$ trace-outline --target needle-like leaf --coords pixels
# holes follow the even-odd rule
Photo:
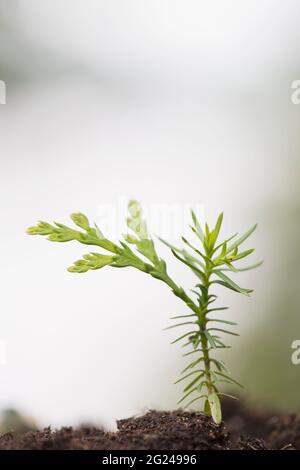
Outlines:
[[[227,248],[227,253],[229,253],[239,246],[240,245],[247,239],[251,236],[252,233],[256,230],[257,226],[257,224],[253,225],[248,231],[234,242]]]

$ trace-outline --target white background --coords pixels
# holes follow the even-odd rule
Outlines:
[[[117,205],[120,198],[135,197],[145,204],[203,205],[208,220],[212,222],[221,210],[225,211],[225,233],[246,230],[252,223],[259,222],[259,229],[252,240],[257,249],[256,259],[265,258],[266,262],[261,270],[243,276],[241,283],[256,290],[251,299],[224,293],[224,302],[232,307],[229,317],[239,319],[242,338],[235,340],[236,356],[231,356],[236,372],[243,371],[243,360],[239,350],[248,331],[261,322],[277,284],[285,229],[285,204],[294,204],[299,178],[299,108],[290,102],[291,82],[299,77],[299,1],[140,1],[100,0],[4,1],[0,3],[5,28],[1,38],[2,71],[7,83],[7,104],[0,107],[1,264],[0,335],[7,345],[7,364],[0,368],[0,402],[2,406],[14,406],[32,415],[43,425],[64,425],[86,421],[113,425],[115,418],[137,413],[148,407],[174,408],[181,389],[172,385],[184,363],[179,346],[170,346],[171,332],[162,332],[170,315],[183,312],[184,307],[162,284],[136,271],[105,269],[80,276],[69,274],[65,268],[87,251],[86,247],[67,244],[57,245],[25,235],[26,227],[40,219],[66,222],[70,213],[79,210],[96,219],[102,203]],[[172,265],[171,272],[185,286],[194,280],[161,248]]]

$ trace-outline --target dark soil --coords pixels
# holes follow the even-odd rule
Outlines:
[[[219,427],[203,414],[194,412],[185,412],[181,410],[170,412],[150,411],[143,416],[117,421],[118,431],[114,433],[92,427],[83,427],[78,429],[64,428],[54,431],[49,428],[43,430],[21,434],[8,433],[0,436],[0,450],[19,449],[37,449],[41,450],[52,449],[131,450],[225,450],[234,449],[245,450],[278,449],[286,450],[295,449],[300,449],[300,417],[294,416],[281,416],[245,408],[238,402],[231,404],[224,402],[224,422]]]

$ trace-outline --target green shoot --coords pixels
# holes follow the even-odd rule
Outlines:
[[[166,263],[157,253],[153,239],[149,236],[146,223],[142,216],[142,211],[138,202],[130,201],[128,205],[129,215],[126,222],[130,232],[124,236],[124,241],[115,243],[106,238],[97,226],[92,227],[84,214],[78,213],[71,215],[71,219],[81,231],[56,222],[52,225],[42,221],[27,231],[30,235],[41,235],[54,242],[65,242],[74,240],[84,244],[101,248],[104,252],[90,252],[77,261],[68,270],[73,273],[81,273],[109,266],[117,268],[133,267],[167,284],[175,295],[187,306],[188,312],[183,315],[172,317],[181,321],[168,328],[187,327],[188,331],[176,338],[173,343],[184,341],[184,345],[192,348],[184,356],[192,355],[193,359],[182,372],[182,376],[176,383],[189,379],[179,403],[186,402],[186,406],[203,399],[205,413],[213,418],[216,423],[220,423],[222,419],[220,398],[225,394],[218,390],[221,383],[241,386],[230,374],[223,362],[212,357],[214,350],[229,348],[223,341],[223,334],[238,335],[229,328],[237,324],[214,316],[228,307],[212,307],[217,298],[212,292],[214,285],[218,284],[238,293],[248,296],[253,291],[241,287],[228,276],[228,272],[233,274],[258,267],[261,263],[240,268],[236,266],[236,262],[249,256],[254,250],[240,251],[240,246],[248,239],[255,229],[256,225],[237,239],[237,234],[222,242],[218,242],[223,219],[223,213],[218,218],[215,226],[211,231],[207,223],[203,230],[193,210],[191,229],[198,239],[196,247],[183,237],[184,248],[178,249],[162,239],[160,240],[169,247],[176,258],[192,270],[198,279],[191,296],[168,275]]]

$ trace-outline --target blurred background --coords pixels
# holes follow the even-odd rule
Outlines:
[[[182,389],[172,384],[185,364],[180,346],[171,346],[172,332],[163,332],[170,315],[184,313],[183,306],[164,285],[136,271],[105,269],[80,276],[69,274],[65,268],[87,251],[83,245],[55,244],[25,235],[26,227],[41,219],[66,223],[69,213],[81,210],[96,220],[103,204],[117,206],[120,198],[136,197],[148,208],[153,204],[202,206],[206,218],[212,222],[221,210],[225,211],[224,234],[245,230],[256,221],[260,225],[252,240],[256,259],[265,261],[261,269],[241,275],[240,284],[256,290],[250,299],[223,291],[223,304],[231,306],[227,317],[238,321],[241,337],[232,339],[233,349],[222,356],[245,387],[245,399],[280,410],[299,411],[300,366],[291,364],[291,342],[300,338],[299,293],[300,227],[300,147],[299,128],[300,106],[291,103],[292,82],[300,78],[299,1],[259,0],[196,0],[126,0],[0,0],[0,77],[7,85],[6,105],[0,105],[1,264],[0,337],[6,349],[6,360],[0,367],[0,408],[13,420],[17,409],[32,424],[59,426],[89,421],[114,428],[115,419],[139,413],[150,407],[173,409]],[[193,279],[162,246],[161,252],[170,263],[170,270],[179,283],[187,287]]]

